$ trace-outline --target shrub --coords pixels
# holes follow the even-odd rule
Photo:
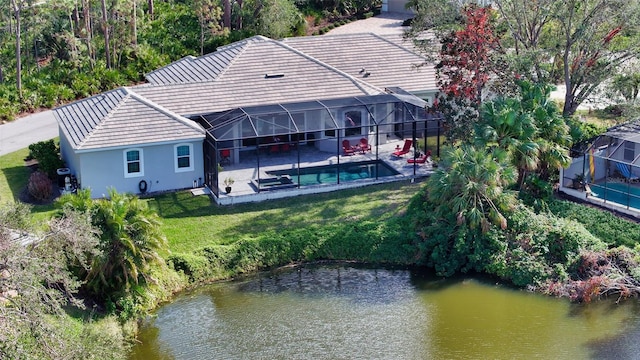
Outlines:
[[[582,224],[591,233],[607,243],[611,247],[616,247],[622,245],[632,248],[640,243],[640,225],[605,211],[591,207],[567,201],[559,200],[553,200],[548,203],[550,211],[554,214],[568,219],[572,219]]]
[[[207,260],[204,256],[191,254],[173,254],[168,258],[168,262],[176,271],[180,271],[187,275],[192,282],[203,279],[206,277],[209,264]]]
[[[29,145],[29,158],[36,159],[39,164],[39,169],[47,175],[50,179],[54,179],[56,175],[56,170],[64,166],[64,162],[60,159],[60,149],[55,143],[53,139],[49,140],[43,141]]]
[[[37,172],[33,172],[29,178],[28,185],[28,191],[31,196],[35,199],[41,202],[47,201],[51,198],[52,192],[52,185],[51,181],[47,176],[47,175],[40,171],[35,171]]]

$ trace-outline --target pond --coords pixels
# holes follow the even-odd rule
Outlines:
[[[240,280],[208,285],[180,295],[170,303],[161,307],[143,324],[139,337],[140,342],[131,352],[130,359],[462,359],[587,359],[636,359],[640,351],[640,306],[637,300],[620,302],[604,301],[583,305],[501,286],[479,277],[444,280],[429,276],[418,270],[380,269],[335,264],[322,266],[310,265],[260,274]]]

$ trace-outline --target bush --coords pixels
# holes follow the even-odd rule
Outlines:
[[[60,149],[55,143],[53,139],[49,140],[43,141],[29,145],[29,158],[38,160],[39,166],[39,170],[43,172],[51,179],[55,179],[57,169],[64,167],[64,163],[60,157]]]
[[[36,171],[31,174],[28,183],[28,191],[31,196],[38,201],[44,202],[50,199],[52,194],[52,185],[51,181],[47,176],[47,175],[40,171]]]
[[[550,212],[554,214],[568,219],[572,219],[582,224],[591,233],[607,243],[611,247],[617,247],[623,245],[633,248],[640,243],[640,225],[631,221],[617,216],[609,212],[583,205],[567,201],[559,200],[553,200],[548,203]]]
[[[204,279],[208,274],[208,269],[209,264],[207,258],[201,255],[189,254],[173,254],[167,260],[174,270],[182,272],[189,277],[190,281],[194,282],[195,281]]]

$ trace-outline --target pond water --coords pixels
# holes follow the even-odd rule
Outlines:
[[[416,359],[637,359],[640,353],[640,307],[637,300],[620,302],[602,301],[585,305],[571,304],[567,301],[512,289],[478,278],[464,278],[441,280],[418,271],[355,267],[344,265],[308,266],[265,273],[237,281],[211,284],[180,295],[174,301],[159,308],[142,326],[139,338],[140,342],[131,352],[130,359]]]

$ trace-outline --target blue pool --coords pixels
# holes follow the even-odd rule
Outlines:
[[[591,191],[599,198],[608,202],[613,202],[628,207],[633,208],[640,211],[640,189],[639,184],[615,183],[602,183],[598,184],[590,184]]]
[[[294,183],[298,183],[302,186],[337,183],[339,178],[339,182],[346,182],[374,178],[386,177],[398,175],[399,173],[381,160],[373,160],[369,161],[357,162],[320,166],[308,167],[297,169],[291,169],[272,171],[268,171],[267,174],[275,176],[288,176]]]

